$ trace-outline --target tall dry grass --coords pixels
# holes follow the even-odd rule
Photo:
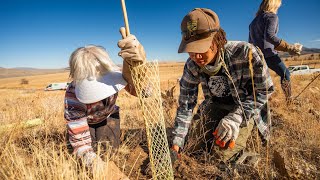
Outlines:
[[[23,129],[17,126],[1,132],[1,139],[0,158],[1,162],[0,169],[0,179],[57,179],[74,178],[78,177],[77,172],[79,168],[69,153],[67,153],[64,143],[64,137],[65,127],[63,119],[63,92],[50,92],[8,89],[0,89],[1,93],[6,95],[1,97],[0,103],[1,115],[0,121],[2,125],[14,123],[19,123],[26,120],[37,118],[44,120],[44,124],[34,129]]]
[[[68,73],[61,74],[24,77],[29,80],[29,85],[20,85],[21,78],[0,79],[0,125],[18,123],[25,120],[39,118],[44,120],[44,124],[33,128],[23,129],[17,126],[4,132],[0,132],[0,179],[99,179],[104,178],[98,174],[94,176],[81,166],[79,162],[69,153],[65,144],[65,124],[63,116],[63,107],[64,91],[48,92],[42,91],[46,85],[53,82],[63,82],[68,80]],[[257,178],[301,178],[314,179],[320,177],[320,103],[320,79],[315,80],[292,104],[287,105],[280,86],[280,79],[271,71],[276,90],[270,102],[273,128],[269,149],[262,147],[260,151],[261,160],[255,169]],[[160,66],[161,88],[165,95],[169,95],[169,101],[164,101],[170,104],[165,110],[166,119],[171,124],[175,114],[176,102],[179,92],[179,87],[176,80],[182,75],[183,64],[172,64],[168,63]],[[139,113],[138,100],[125,92],[121,92],[118,99],[117,103],[121,108],[121,129],[141,129],[144,125]],[[110,158],[132,178],[138,178],[133,173],[133,168],[139,169],[138,164],[141,154],[134,155],[132,164],[127,162],[127,156],[139,142],[135,141],[137,136],[133,136],[124,142],[118,155]],[[301,91],[315,76],[310,74],[302,76],[292,76],[293,95],[298,95]],[[257,144],[260,140],[254,134],[250,143]],[[175,90],[171,92],[172,86],[176,86]],[[204,98],[200,94],[200,101]],[[270,154],[266,160],[266,153]],[[257,151],[255,147],[251,151]],[[196,168],[192,168],[197,174]]]
[[[64,91],[42,91],[49,84],[55,82],[64,82],[68,81],[68,73],[53,74],[34,76],[27,76],[22,78],[28,80],[28,84],[21,85],[21,77],[0,79],[0,125],[4,126],[9,124],[13,124],[17,125],[22,122],[37,118],[44,120],[44,124],[33,128],[25,129],[19,126],[14,127],[0,132],[0,179],[105,179],[113,179],[105,176],[96,173],[92,174],[86,169],[79,165],[82,164],[68,152],[65,141],[65,123],[63,115],[64,103]],[[138,99],[125,92],[121,92],[119,96],[117,104],[121,107],[121,126],[123,129],[136,128],[140,128],[144,126],[138,110]],[[127,167],[125,158],[119,156],[128,154],[133,149],[127,149],[134,142],[126,139],[119,151],[118,155],[112,156],[112,160],[117,163],[120,169],[126,169],[129,175],[132,170],[132,167]],[[162,78],[166,79],[165,83],[168,83],[170,78],[174,78],[173,83],[179,76],[179,72],[176,65],[164,65],[165,70],[173,71],[168,78],[167,74]],[[104,161],[109,163],[109,158]]]

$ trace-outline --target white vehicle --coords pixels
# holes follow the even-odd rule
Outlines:
[[[70,83],[65,82],[63,83],[52,83],[48,85],[45,89],[46,91],[59,90],[66,90],[68,86]]]
[[[305,74],[320,73],[320,69],[313,69],[308,67],[310,66],[306,65],[298,65],[296,66],[289,66],[288,68],[290,72],[290,74],[294,75],[301,74],[299,75]]]

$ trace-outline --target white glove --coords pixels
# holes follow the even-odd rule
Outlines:
[[[221,147],[225,147],[226,143],[229,142],[229,146],[231,149],[233,148],[235,144],[235,140],[236,140],[239,134],[240,121],[238,122],[231,120],[227,118],[223,118],[219,123],[216,129],[213,133],[216,139],[216,144],[220,146]]]
[[[299,43],[294,43],[293,47],[294,46],[295,47],[295,51],[296,51],[298,55],[300,55],[302,50],[303,45]]]
[[[122,49],[121,50],[119,53],[119,57],[120,56],[130,65],[139,65],[145,63],[146,59],[146,54],[143,47],[140,43],[135,36],[130,34],[123,39],[118,41],[118,47]]]

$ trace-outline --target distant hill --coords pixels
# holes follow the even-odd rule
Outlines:
[[[64,72],[68,72],[70,68],[54,69],[40,69],[28,67],[7,68],[6,68],[0,67],[0,79],[3,78],[15,77],[28,76],[38,75],[47,74],[51,74]],[[279,52],[279,56],[284,59],[285,57],[285,60],[291,60],[298,59],[296,60],[302,59],[306,60],[308,59],[312,60],[316,59],[320,59],[320,49],[318,48],[310,48],[304,47],[303,46],[302,51],[300,56],[291,56],[287,53],[283,52]],[[161,64],[165,64],[168,62],[164,61],[160,61]],[[119,65],[120,68],[123,65]]]
[[[320,49],[318,48],[311,48],[303,47],[302,50],[301,55],[312,54],[320,53]],[[283,52],[279,52],[280,57],[285,58],[290,57],[289,53]]]
[[[0,78],[18,77],[23,76],[31,76],[35,75],[50,74],[65,72],[68,72],[68,70],[64,69],[39,69],[26,67],[10,68],[6,68],[0,67]]]
[[[28,67],[15,67],[17,68],[12,68],[10,69],[24,70],[30,70],[35,71],[36,70],[40,70],[42,69]]]
[[[309,54],[316,53],[320,53],[320,49],[318,48],[309,48],[303,47],[302,50],[302,54]]]

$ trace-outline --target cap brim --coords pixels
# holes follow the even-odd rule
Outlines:
[[[90,80],[86,79],[76,84],[75,89],[75,93],[78,100],[83,103],[88,104],[94,103],[104,99],[116,93],[122,89],[127,85],[127,82],[123,79],[122,74],[120,71],[114,71],[108,73],[101,77],[97,79]]]
[[[210,47],[212,43],[213,38],[215,33],[212,33],[209,37],[202,39],[198,40],[194,40],[191,38],[187,41],[183,39],[182,40],[179,47],[178,52],[179,53],[193,52],[198,53],[203,53],[207,51]]]

